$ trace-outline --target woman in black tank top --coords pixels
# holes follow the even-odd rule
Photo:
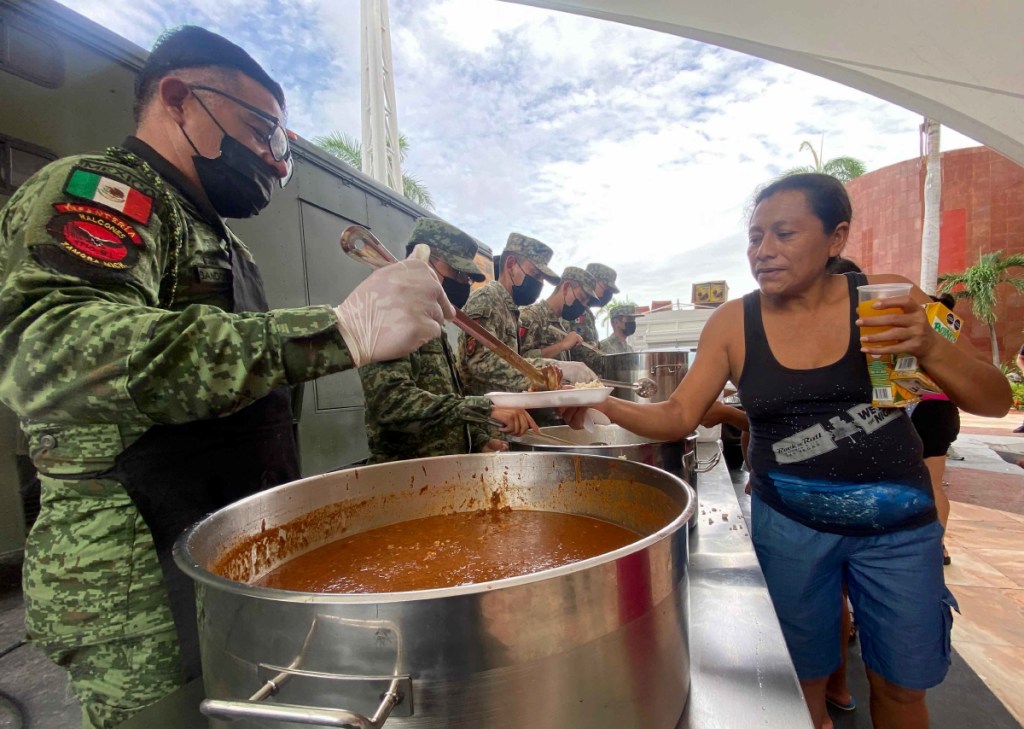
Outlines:
[[[842,252],[849,235],[852,209],[844,186],[827,175],[801,174],[780,179],[759,192],[749,228],[748,259],[759,289],[740,301],[728,301],[713,314],[701,335],[698,357],[670,399],[643,405],[611,398],[597,408],[631,432],[664,440],[682,439],[696,427],[730,378],[738,384],[751,425],[750,458],[755,511],[752,537],[815,725],[826,727],[825,682],[838,663],[839,583],[846,576],[857,615],[871,686],[871,715],[889,726],[927,727],[924,689],[940,682],[948,665],[949,605],[956,604],[942,582],[941,537],[919,440],[905,413],[872,408],[864,354],[910,353],[961,409],[995,418],[1006,414],[1011,403],[1008,383],[996,368],[930,330],[921,307],[929,298],[916,287],[909,297],[880,301],[879,308],[899,308],[902,313],[874,316],[872,326],[889,327],[879,335],[862,338],[857,327],[856,286],[868,279],[827,274],[825,266]],[[584,410],[564,410],[566,422],[581,428]],[[871,283],[906,282],[901,276],[870,276]],[[902,572],[893,568],[898,553]]]

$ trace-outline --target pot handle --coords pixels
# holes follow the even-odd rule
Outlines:
[[[310,725],[336,727],[343,729],[380,729],[391,714],[393,709],[402,702],[405,696],[399,689],[402,682],[410,677],[396,677],[381,698],[380,704],[372,717],[340,709],[333,709],[287,704],[264,704],[262,700],[276,693],[280,685],[288,680],[290,674],[283,672],[273,679],[268,679],[264,685],[248,699],[239,701],[232,700],[208,699],[201,702],[200,711],[207,716],[229,720],[245,718],[264,719]]]
[[[722,453],[721,441],[715,441],[715,453],[707,459],[703,460],[699,458],[695,458],[695,471],[698,473],[705,473],[713,469],[718,464],[721,459]]]
[[[649,373],[653,376],[659,376],[659,370],[666,370],[665,374],[674,375],[681,371],[682,371],[682,365],[664,364],[659,364],[651,367]]]

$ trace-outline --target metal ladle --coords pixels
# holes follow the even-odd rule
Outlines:
[[[619,388],[634,390],[639,397],[646,399],[658,394],[658,388],[657,383],[649,378],[644,377],[633,383],[629,383],[621,381],[602,379],[600,381],[603,385]]]
[[[562,374],[558,368],[552,365],[537,368],[459,309],[456,309],[455,325],[479,341],[520,372],[537,388],[548,391],[561,389]],[[358,225],[350,225],[340,235],[340,246],[346,254],[375,268],[381,268],[399,261],[368,229]]]
[[[598,378],[603,385],[619,388],[635,390],[639,397],[647,399],[657,394],[658,390],[656,382],[648,378],[641,378],[634,383]],[[548,329],[552,332],[562,336],[567,336],[569,333],[554,325],[550,325]],[[601,350],[590,345],[585,342],[580,342],[578,346],[581,346],[598,354],[604,354]]]

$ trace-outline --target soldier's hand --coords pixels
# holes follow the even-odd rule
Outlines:
[[[564,380],[571,384],[590,382],[597,380],[598,376],[585,364],[581,362],[567,361],[562,362],[558,362],[557,366],[561,369]]]
[[[490,439],[480,447],[480,453],[491,453],[508,451],[510,449],[507,442],[497,439]]]
[[[335,309],[342,334],[356,367],[372,362],[391,360],[405,356],[429,341],[441,335],[444,321],[454,319],[455,311],[429,266],[421,260],[411,258],[375,271],[366,279]]]
[[[492,407],[490,415],[493,418],[502,422],[504,426],[499,429],[501,432],[508,433],[515,435],[521,435],[530,430],[539,431],[538,426],[528,412],[518,408]]]
[[[563,350],[567,350],[582,343],[584,338],[578,333],[574,331],[569,333],[561,340],[560,345]]]

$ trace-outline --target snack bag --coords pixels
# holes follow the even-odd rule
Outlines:
[[[902,354],[900,355],[867,356],[868,369],[872,388],[872,405],[881,408],[904,407],[917,402],[923,394],[941,394],[941,389],[920,367],[915,356]],[[949,341],[956,342],[962,327],[962,320],[941,303],[934,302],[925,306],[925,312],[930,326]]]

